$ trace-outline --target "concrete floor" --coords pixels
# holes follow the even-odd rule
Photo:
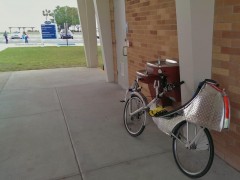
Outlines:
[[[174,161],[171,149],[171,138],[161,133],[150,120],[144,132],[141,136],[134,138],[128,135],[124,127],[122,118],[124,105],[118,101],[124,96],[124,92],[118,85],[105,82],[104,72],[98,69],[74,68],[67,68],[65,69],[40,70],[0,73],[0,180],[58,180],[62,179],[71,180],[157,180],[161,179],[166,180],[184,180],[189,179],[179,171]],[[208,174],[200,179],[207,180],[235,180],[240,179],[240,173],[233,169],[215,155],[214,163]]]

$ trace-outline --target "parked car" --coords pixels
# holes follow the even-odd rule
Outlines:
[[[13,39],[21,39],[22,37],[21,33],[16,31],[16,32],[11,33],[10,38]]]
[[[67,34],[65,30],[66,29],[62,29],[60,32],[60,38],[63,39],[73,39],[73,35],[71,31],[69,30],[67,30]]]
[[[99,29],[97,27],[96,30],[96,35],[98,40],[100,37],[99,33]]]

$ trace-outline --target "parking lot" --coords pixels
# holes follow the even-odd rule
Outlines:
[[[83,46],[83,37],[82,32],[74,32],[73,35],[73,39],[61,39],[59,35],[58,38],[59,39],[54,39],[42,40],[41,38],[41,34],[39,33],[28,33],[29,39],[28,38],[29,43],[27,44],[26,45],[23,39],[13,39],[9,38],[12,36],[9,34],[8,35],[9,42],[8,46],[11,47],[21,46],[25,45],[29,46],[34,45],[39,45],[43,44],[48,45],[68,45],[66,44],[73,45],[78,45]],[[0,36],[0,45],[4,45],[5,44],[5,40],[3,36]],[[99,38],[98,40],[97,38],[98,46],[100,43]]]

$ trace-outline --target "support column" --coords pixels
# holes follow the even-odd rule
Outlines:
[[[77,0],[79,13],[81,22],[83,36],[85,53],[87,61],[87,67],[91,68],[95,68],[98,67],[97,48],[96,28],[95,14],[93,1],[91,0]]]
[[[100,0],[102,1],[97,0],[93,0],[94,2],[95,10],[99,28],[100,39],[101,43],[102,53],[103,60],[106,73],[106,78],[107,82],[114,82],[114,72],[113,57],[112,42],[111,22],[110,13],[109,0]]]
[[[180,64],[180,74],[181,80],[184,80],[185,82],[181,89],[183,103],[190,99],[196,89],[199,82],[207,78],[211,78],[212,58],[212,44],[213,30],[214,8],[214,4],[215,0],[180,0],[182,1],[176,0],[177,27],[178,35],[179,62]]]

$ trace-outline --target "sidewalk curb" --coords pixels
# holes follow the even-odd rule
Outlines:
[[[8,45],[6,44],[4,45],[0,45],[0,52],[8,48]]]

